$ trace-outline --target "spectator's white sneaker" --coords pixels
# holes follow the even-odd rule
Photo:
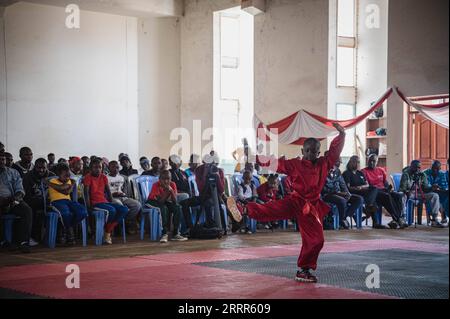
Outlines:
[[[438,228],[444,228],[444,225],[443,225],[437,221],[432,221],[431,223],[431,227]]]
[[[181,234],[176,234],[178,235],[173,236],[171,240],[174,241],[185,241],[189,240],[187,238],[180,235]]]
[[[35,247],[36,246],[40,244],[32,238],[30,238],[28,245],[31,247]]]
[[[110,245],[112,244],[112,240],[111,233],[109,233],[105,232],[104,235],[104,241],[105,243]]]
[[[160,240],[160,243],[167,243],[168,241],[168,236],[169,235],[166,234],[162,235],[162,236]]]

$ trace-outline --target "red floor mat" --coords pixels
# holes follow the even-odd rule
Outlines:
[[[38,295],[59,298],[379,298],[380,295],[321,285],[303,285],[285,278],[191,265],[192,263],[290,256],[295,256],[299,253],[300,245],[284,245],[280,246],[256,247],[229,249],[219,249],[186,253],[159,254],[135,257],[73,262],[81,268],[81,289],[67,289],[65,285],[66,267],[69,263],[48,264],[7,267],[0,269],[0,287],[7,288]],[[326,243],[322,253],[330,253],[386,249],[404,249],[448,254],[448,245],[398,240],[364,240],[362,241],[343,241]]]
[[[0,283],[2,287],[42,296],[58,298],[86,298],[90,299],[105,298],[126,298],[187,299],[198,299],[233,298],[244,299],[259,298],[263,299],[292,298],[387,298],[386,296],[321,285],[300,284],[288,279],[266,275],[256,274],[192,265],[180,265],[161,266],[127,269],[127,261],[117,262],[124,270],[116,270],[99,273],[82,273],[80,285],[80,289],[66,289],[65,284],[65,274],[16,280],[4,281]]]

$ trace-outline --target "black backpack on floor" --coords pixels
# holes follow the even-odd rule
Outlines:
[[[190,238],[197,239],[220,239],[224,234],[223,230],[217,227],[206,227],[206,223],[201,223],[203,224],[196,224],[192,229],[190,234]]]

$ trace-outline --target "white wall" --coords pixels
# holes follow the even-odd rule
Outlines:
[[[180,126],[180,31],[180,25],[177,18],[151,18],[139,21],[139,147],[140,155],[149,157],[156,156],[168,157],[172,146],[175,142],[169,140],[172,129]]]
[[[301,108],[323,116],[327,116],[328,54],[328,0],[273,0],[267,2],[267,13],[255,17],[255,112],[263,122],[270,123],[281,119],[297,111]],[[297,146],[279,146],[279,152],[288,156],[297,156],[301,149]]]
[[[267,2],[267,12],[255,17],[255,113],[264,121],[273,122],[303,108],[322,115],[327,115],[328,25],[328,0],[273,0]],[[197,119],[202,121],[203,128],[211,127],[213,120],[212,106],[213,102],[213,12],[236,6],[240,1],[224,0],[211,1],[203,0],[185,0],[185,14],[181,26],[181,52],[182,70],[181,75],[182,83],[181,96],[182,100],[181,117],[182,126],[192,130],[192,120]],[[280,151],[288,156],[297,156],[300,147],[286,146],[280,147]]]
[[[181,127],[188,129],[193,136],[193,121],[197,120],[201,122],[202,130],[213,127],[213,19],[213,12],[234,7],[241,2],[238,0],[185,0],[185,14],[181,21],[181,110],[180,119]],[[207,140],[202,143],[204,146],[212,141]],[[194,150],[192,144],[190,149]]]
[[[449,89],[449,2],[445,0],[424,1],[420,0],[389,0],[388,84],[400,87],[407,96],[418,96],[448,93]],[[407,141],[405,135],[407,126],[405,122],[407,118],[400,100],[396,98],[390,100],[387,107],[388,123],[388,166],[391,172],[399,172],[407,163],[406,145]]]
[[[65,24],[66,15],[63,8],[25,3],[18,3],[7,8],[5,13],[6,25],[6,51],[8,111],[7,149],[16,155],[21,146],[28,145],[34,150],[35,158],[45,155],[49,152],[55,152],[57,157],[66,157],[74,155],[89,155],[93,154],[115,159],[120,152],[128,152],[135,160],[138,156],[137,95],[137,18],[81,11],[81,29],[66,29]]]
[[[139,17],[145,18],[152,17],[182,16],[183,10],[183,0],[116,0],[112,1],[98,0],[73,0],[69,1],[53,0],[22,0],[24,1],[34,3],[65,7],[69,4],[77,4],[82,10],[86,10],[114,14]]]

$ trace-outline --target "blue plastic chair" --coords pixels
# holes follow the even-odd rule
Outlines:
[[[193,225],[196,223],[197,214],[200,214],[199,219],[199,223],[205,223],[206,219],[206,218],[205,214],[202,214],[202,208],[201,206],[197,206],[195,207],[191,207],[190,212],[191,210],[191,221]],[[199,194],[198,186],[194,175],[193,175],[188,178],[190,190],[191,194]],[[184,220],[184,216],[182,219]]]
[[[161,213],[159,208],[147,204],[147,199],[151,191],[152,187],[154,183],[158,182],[159,178],[154,176],[140,176],[134,180],[136,184],[139,196],[140,201],[142,206],[142,215],[140,229],[140,237],[142,241],[144,238],[145,226],[145,222],[146,216],[148,216],[150,225],[150,241],[158,241],[162,234],[162,228]]]
[[[43,195],[44,203],[44,214],[46,218],[46,238],[47,246],[52,249],[56,247],[56,241],[58,222],[62,218],[60,212],[56,208],[52,206],[47,204],[47,199],[48,195],[43,183],[41,183],[41,190]],[[83,246],[86,247],[87,245],[87,229],[86,218],[81,221],[82,234],[82,238]],[[80,178],[73,187],[72,198],[73,201],[78,201],[78,186],[81,180]],[[56,178],[54,177],[49,177],[48,180],[49,181]]]
[[[402,175],[401,173],[396,173],[391,175],[390,175],[394,188],[395,191],[398,192],[400,187],[400,183]]]
[[[108,216],[109,212],[107,210],[96,208],[95,207],[92,211],[88,211],[88,215],[94,216],[95,224],[95,246],[99,246],[103,245],[103,238],[105,230],[104,229],[107,219],[108,221]],[[80,180],[79,184],[83,193],[84,193],[84,189],[82,180]],[[86,201],[84,199],[84,206],[88,209]]]
[[[15,220],[21,218],[12,214],[4,214],[6,215],[2,215],[1,218],[3,222],[4,240],[10,244],[12,243],[13,239],[13,228],[14,222]]]
[[[336,205],[335,205],[331,203],[325,202],[330,206],[330,210],[329,215],[330,213],[333,219],[333,229],[335,230],[339,230],[340,223],[340,219],[339,212]]]

